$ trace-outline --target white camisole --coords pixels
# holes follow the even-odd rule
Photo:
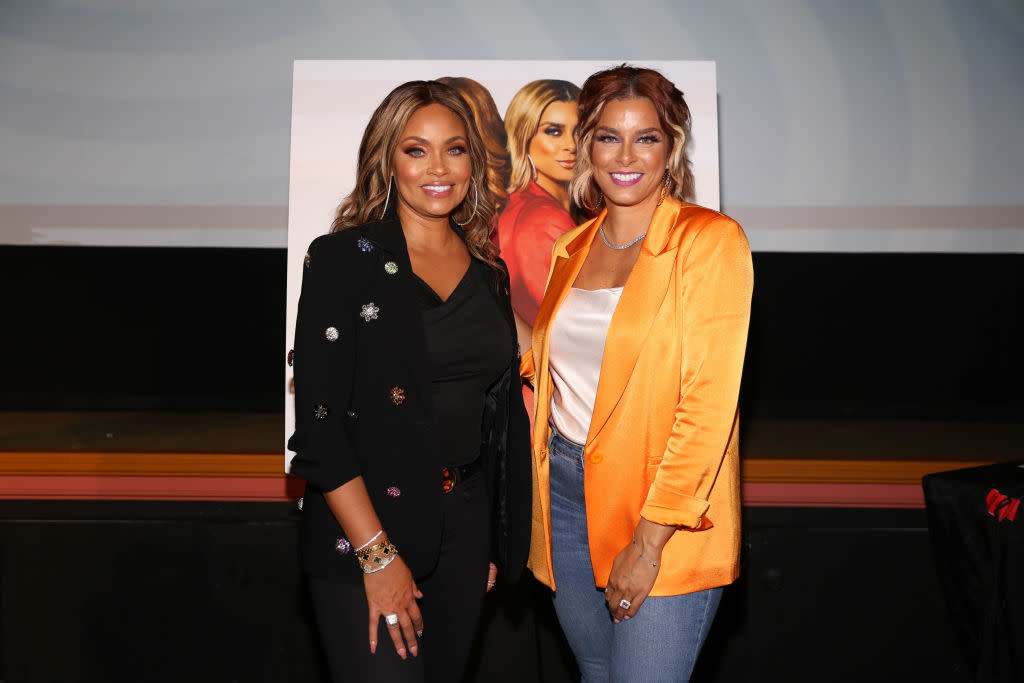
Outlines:
[[[595,403],[605,343],[610,322],[622,292],[622,287],[591,290],[571,288],[551,323],[549,354],[549,364],[554,386],[551,404],[551,423],[567,440],[585,445]]]

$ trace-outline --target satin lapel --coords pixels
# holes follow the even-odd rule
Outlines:
[[[640,253],[627,280],[610,324],[604,350],[596,399],[587,440],[588,445],[597,436],[618,403],[631,376],[639,355],[647,339],[655,317],[663,302],[673,272],[678,249],[668,243],[680,206],[667,200],[655,213]]]
[[[558,310],[577,276],[588,254],[596,232],[596,228],[604,216],[603,212],[590,223],[580,226],[578,235],[569,242],[561,252],[557,251],[551,256],[554,260],[551,274],[534,325],[532,336],[532,346],[541,350],[536,368],[538,377],[547,372],[547,366],[550,323],[554,314]]]

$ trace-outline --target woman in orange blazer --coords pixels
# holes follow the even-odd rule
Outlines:
[[[578,170],[571,189],[577,203],[602,209],[597,217],[556,240],[546,292],[531,333],[532,352],[523,355],[522,372],[535,386],[533,529],[529,565],[537,578],[552,589],[555,608],[586,681],[687,680],[719,603],[721,587],[737,578],[740,535],[738,396],[748,327],[753,278],[750,251],[741,227],[723,214],[682,201],[694,188],[684,147],[691,118],[681,92],[656,71],[621,66],[590,76],[579,99]]]

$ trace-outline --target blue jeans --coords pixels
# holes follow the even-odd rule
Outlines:
[[[552,531],[552,559],[555,587],[553,602],[559,621],[577,660],[584,683],[629,683],[635,681],[677,683],[688,680],[720,602],[722,587],[676,596],[646,598],[635,616],[616,625],[612,620],[604,599],[604,591],[596,588],[589,548],[584,491],[584,470],[583,447],[567,440],[554,430],[549,445]]]

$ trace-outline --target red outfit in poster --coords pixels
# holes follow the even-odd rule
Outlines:
[[[511,194],[507,205],[498,219],[497,239],[501,254],[510,270],[512,308],[532,327],[542,299],[550,267],[552,250],[555,240],[564,233],[574,228],[576,223],[558,201],[532,180],[524,190]]]

